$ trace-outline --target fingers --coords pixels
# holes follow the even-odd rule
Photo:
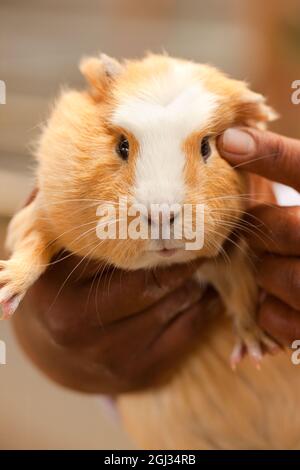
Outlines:
[[[185,347],[196,339],[199,340],[199,333],[204,325],[207,325],[211,316],[214,315],[221,310],[221,301],[214,289],[209,288],[202,297],[202,298],[185,310],[179,315],[175,316],[172,322],[169,322],[169,326],[165,331],[160,340],[152,343],[152,352],[157,353],[157,357],[161,357],[163,350],[168,351],[167,355],[172,352],[175,354],[179,347]]]
[[[245,173],[247,183],[247,187],[249,191],[250,198],[248,201],[244,201],[247,203],[247,208],[249,209],[258,205],[259,204],[276,204],[276,198],[273,189],[273,185],[271,181],[267,179],[253,173]]]
[[[258,278],[257,276],[258,283],[264,290],[278,298],[289,305],[296,310],[300,310],[300,260],[296,258],[283,257],[270,255],[264,255],[259,263]]]
[[[218,147],[221,155],[229,161],[233,166],[242,170],[252,172],[258,174],[274,181],[289,185],[300,192],[300,179],[299,175],[300,157],[300,141],[298,140],[285,137],[269,132],[256,130],[251,128],[232,128],[225,131],[218,141]]]
[[[199,340],[200,332],[204,325],[206,331],[211,312],[215,314],[220,303],[219,297],[213,289],[209,289],[203,297],[198,285],[192,281],[188,281],[187,284],[167,296],[157,305],[142,313],[106,326],[98,337],[98,341],[94,341],[94,346],[88,345],[88,361],[95,364],[103,364],[107,373],[113,378],[118,378],[122,391],[136,388],[148,384],[153,386],[154,376],[160,378],[178,363],[194,343]]]
[[[114,322],[145,310],[149,307],[153,305],[169,293],[174,291],[185,283],[193,274],[199,265],[199,264],[179,265],[168,268],[153,270],[143,270],[127,272],[116,270],[104,273],[88,283],[85,288],[86,292],[83,296],[84,302],[89,298],[88,307],[90,321],[99,322],[99,317],[104,324]]]
[[[130,316],[130,318],[122,319],[117,322],[112,323],[111,326],[115,333],[119,330],[122,336],[126,336],[131,343],[134,341],[140,342],[143,348],[149,343],[151,343],[157,335],[161,334],[161,331],[176,317],[199,301],[203,294],[203,292],[197,281],[189,280],[175,291],[170,293],[158,302],[150,307],[146,310],[135,315]],[[123,333],[126,328],[126,334]],[[106,332],[110,332],[107,328]]]
[[[145,310],[167,294],[175,290],[194,274],[199,264],[204,261],[154,270],[125,271],[113,268],[105,269],[93,261],[88,262],[82,262],[82,258],[65,253],[60,255],[37,282],[28,294],[28,298],[34,303],[41,302],[44,307],[43,313],[44,317],[49,317],[52,325],[57,323],[61,329],[66,326],[75,324],[74,330],[81,324],[96,325],[110,323]],[[76,317],[76,321],[71,319]]]
[[[244,233],[252,249],[260,251],[266,251],[282,255],[293,256],[300,255],[300,207],[272,207],[261,205],[251,210],[245,219],[245,223],[249,222],[249,229]]]
[[[267,296],[265,300],[262,304],[259,311],[259,324],[269,335],[278,341],[282,345],[290,346],[295,339],[300,339],[300,311],[294,310],[284,303],[272,296]]]
[[[78,311],[74,312],[74,300],[67,295],[63,295],[58,307],[53,308],[45,318],[40,319],[50,333],[55,343],[65,346],[91,344],[96,343],[96,350],[100,350],[98,345],[107,339],[114,345],[115,352],[122,356],[122,351],[134,348],[137,343],[142,347],[153,339],[160,330],[174,317],[198,301],[202,295],[202,291],[198,283],[189,279],[184,285],[175,290],[144,310],[125,316],[122,309],[113,316],[114,308],[113,301],[109,295],[110,306],[107,306],[103,298],[103,304],[90,303],[87,309],[82,308],[86,305],[86,296],[81,306],[79,300],[77,304]]]
[[[193,347],[201,341],[201,331],[207,332],[210,319],[221,309],[221,303],[219,298],[213,289],[208,289],[202,299],[178,315],[174,317],[151,343],[141,358],[141,367],[144,372],[141,376],[141,385],[147,385],[147,383],[154,383],[168,377],[180,363],[180,362],[191,349]]]

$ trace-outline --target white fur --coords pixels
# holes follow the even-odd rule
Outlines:
[[[148,80],[134,96],[126,97],[116,109],[113,118],[113,123],[131,132],[139,142],[139,155],[137,159],[135,183],[135,199],[140,203],[148,206],[152,204],[181,204],[184,199],[185,192],[183,171],[186,157],[182,149],[183,143],[188,136],[195,131],[200,131],[207,123],[217,108],[218,97],[204,88],[199,79],[195,77],[195,69],[193,64],[187,65],[174,64],[165,73]]]

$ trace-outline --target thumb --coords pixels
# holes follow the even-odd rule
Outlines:
[[[300,162],[300,141],[293,139],[281,136],[275,133],[242,127],[243,128],[231,128],[225,131],[218,139],[218,149],[223,157],[236,168],[258,174],[271,180],[289,185],[300,192],[300,178],[299,174]]]

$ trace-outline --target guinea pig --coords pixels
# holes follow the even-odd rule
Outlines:
[[[246,243],[241,237],[237,241],[231,238],[232,232],[243,225],[242,219],[247,201],[247,188],[243,174],[229,165],[218,153],[216,139],[227,127],[238,125],[261,127],[276,116],[273,110],[266,105],[264,97],[251,91],[244,82],[231,79],[213,67],[162,55],[148,55],[142,60],[120,62],[102,54],[99,58],[85,58],[79,68],[89,84],[85,91],[64,91],[56,103],[39,141],[36,155],[37,159],[36,182],[38,190],[37,197],[14,217],[10,225],[7,242],[12,257],[0,263],[0,301],[6,319],[14,313],[29,287],[35,282],[47,267],[55,254],[63,249],[79,255],[84,259],[91,259],[127,270],[152,269],[158,266],[190,262],[200,257],[206,260],[197,273],[199,281],[213,284],[219,292],[232,319],[236,336],[231,361],[233,368],[247,351],[256,362],[261,360],[262,351],[276,346],[256,325],[257,286]],[[99,239],[99,230],[108,221],[120,225],[121,218],[118,213],[109,217],[103,213],[108,207],[119,208],[125,199],[128,203],[128,224],[133,221],[132,207],[143,207],[148,210],[152,205],[177,208],[168,214],[167,221],[171,227],[170,237],[120,237]],[[187,249],[187,236],[177,239],[174,235],[174,219],[178,218],[178,208],[188,206],[193,209],[186,224],[196,239],[195,208],[200,205],[204,208],[204,219],[201,225],[203,243],[195,249]],[[142,214],[146,232],[153,223],[157,226],[163,225],[163,211],[155,218]],[[225,249],[225,243],[231,245],[230,250]]]

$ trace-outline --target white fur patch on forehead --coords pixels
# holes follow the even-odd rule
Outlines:
[[[153,124],[167,126],[166,132],[172,130],[178,132],[183,139],[193,132],[199,130],[207,124],[212,115],[216,111],[218,104],[218,96],[212,93],[204,87],[199,78],[195,79],[195,65],[187,63],[181,64],[175,63],[163,74],[152,77],[141,85],[132,96],[128,96],[118,104],[112,117],[112,122],[116,125],[124,128],[131,132],[139,139],[150,126],[153,131]]]
[[[136,87],[132,95],[124,97],[117,106],[111,119],[114,124],[131,132],[139,142],[139,155],[136,162],[134,195],[136,200],[147,205],[153,203],[181,204],[184,200],[185,192],[184,170],[186,158],[183,151],[182,144],[187,137],[195,131],[199,131],[207,125],[218,106],[218,97],[205,88],[197,76],[194,63],[172,63],[165,71],[149,78]]]

